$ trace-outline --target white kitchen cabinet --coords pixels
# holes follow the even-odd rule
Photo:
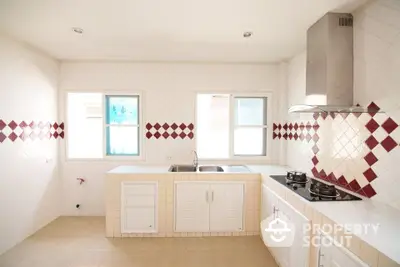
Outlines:
[[[263,184],[262,191],[262,208],[261,212],[262,216],[262,220],[269,218],[280,218],[287,222],[294,225],[295,234],[293,244],[289,247],[268,247],[271,253],[280,266],[285,267],[309,267],[309,257],[310,247],[305,246],[304,237],[309,233],[304,233],[303,230],[306,224],[310,224],[310,221],[303,215],[293,208],[290,204],[280,197]],[[266,229],[261,229],[259,230],[263,231]]]
[[[157,232],[157,182],[123,182],[121,185],[121,233],[153,233]]]
[[[177,182],[175,188],[175,231],[180,232],[223,232],[242,231],[243,227],[243,210],[244,184],[235,182]]]
[[[176,184],[176,215],[176,219],[175,226],[177,230],[184,232],[205,232],[209,231],[209,188],[209,184],[203,183],[189,182],[191,183],[180,183]]]
[[[321,233],[321,244],[319,248],[318,259],[318,266],[321,267],[368,267],[368,265],[360,260],[357,256],[352,253],[347,249],[336,242],[330,237]]]
[[[227,231],[231,232],[236,231],[241,231],[243,222],[243,204],[244,190],[243,184],[237,183],[228,183],[220,184],[216,183],[210,185],[211,194],[210,203],[210,232],[222,232]]]

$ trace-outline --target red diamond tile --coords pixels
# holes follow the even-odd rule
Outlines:
[[[394,148],[398,146],[398,143],[395,141],[389,136],[387,136],[381,143],[381,144],[387,152],[389,152],[394,149]]]
[[[36,123],[33,121],[29,124],[29,127],[33,129],[37,127]]]
[[[293,137],[293,134],[291,132],[288,136],[288,137],[291,141]]]
[[[19,125],[22,129],[27,127],[28,126],[25,121],[22,121]]]
[[[379,127],[378,123],[373,119],[371,119],[365,126],[371,133],[375,132]]]
[[[314,142],[318,142],[319,138],[318,134],[314,134],[312,138]]]
[[[345,119],[348,117],[349,113],[340,113],[340,114],[344,120]]]
[[[63,140],[64,138],[64,131],[62,131],[59,135]],[[50,139],[52,135],[50,134],[52,133],[48,132],[47,138]]]
[[[149,123],[146,124],[146,129],[149,130],[152,128],[152,125]]]
[[[299,126],[300,130],[303,131],[305,127],[305,124],[304,126],[303,121]]]
[[[161,127],[162,126],[158,123],[156,123],[153,127],[157,130],[159,130]]]
[[[376,195],[376,192],[375,191],[369,183],[367,186],[366,184],[366,186],[362,188],[362,190],[365,194],[365,196],[367,196],[369,198],[374,197],[372,196]]]
[[[295,133],[293,137],[295,141],[296,140],[299,138],[299,137],[297,133]]]
[[[328,180],[333,183],[337,184],[338,182],[337,178],[336,177],[333,173],[330,173],[328,176]]]
[[[278,130],[278,128],[277,124],[273,123],[273,130],[274,132],[277,128]]]
[[[282,129],[282,125],[280,124],[278,124],[278,129],[281,130]]]
[[[296,130],[296,132],[299,127],[298,123],[295,123],[294,126],[294,130]]]
[[[188,126],[189,130],[193,131],[194,127],[193,123],[190,123]]]
[[[8,125],[12,130],[16,130],[14,129],[19,125],[14,121],[12,120]]]
[[[281,139],[282,136],[280,132],[278,135],[278,139]]]
[[[13,143],[18,137],[13,131],[8,137]]]
[[[315,155],[312,159],[313,164],[316,165],[317,165],[319,161],[318,160],[316,156]]]
[[[63,121],[60,125],[59,123],[59,127],[63,130],[64,130],[64,123]]]
[[[366,170],[363,174],[368,181],[371,182],[377,178],[377,176],[374,171],[370,168],[367,170]]]
[[[58,123],[55,122],[52,126],[55,130],[57,130],[59,126]],[[39,128],[41,128],[41,130],[44,126],[44,125],[41,121],[39,124]]]
[[[166,130],[170,127],[169,126],[167,123],[164,123],[162,126],[163,129]],[[168,136],[169,136],[169,135],[168,134]]]
[[[320,127],[318,123],[316,121],[313,126],[312,126],[315,131],[317,131]]]
[[[182,138],[180,139],[184,139],[186,136],[187,135],[183,132],[182,132],[178,135]]]
[[[302,132],[299,137],[299,138],[302,142],[305,138],[304,134]]]
[[[347,181],[344,177],[343,175],[339,177],[337,181],[339,182],[337,183],[341,185],[344,186],[348,185]]]
[[[314,112],[313,117],[316,121],[319,117],[321,115],[318,113],[315,113]]]
[[[359,118],[360,117],[362,113],[356,112],[351,113],[354,115],[352,116],[356,116],[354,117]]]
[[[161,135],[158,131],[154,133],[154,137],[157,139],[158,139],[162,136]]]
[[[306,127],[307,131],[310,131],[312,127],[311,123],[309,122],[307,122]]]
[[[167,132],[165,132],[161,135],[166,139],[169,137],[169,133]]]
[[[59,135],[58,132],[54,132],[52,136],[53,137],[55,138],[53,139],[57,139]],[[33,132],[32,131],[32,133],[33,133]],[[31,133],[31,135],[32,135],[32,134]],[[40,136],[39,137],[40,139]]]
[[[0,133],[0,143],[4,143],[2,142],[7,138],[1,131]]]
[[[369,152],[364,158],[364,160],[369,164],[367,165],[371,166],[377,162],[378,160],[375,155],[371,152]]]
[[[371,150],[376,147],[376,145],[380,144],[379,143],[373,135],[372,135],[367,139],[366,139],[365,143]]]
[[[175,123],[174,122],[171,126],[172,129],[175,130],[178,128],[178,125]]]
[[[7,124],[2,120],[0,120],[0,131],[2,131],[5,127]]]
[[[317,145],[314,145],[312,148],[313,153],[316,154],[319,152],[319,149]]]
[[[26,140],[28,136],[23,132],[19,135],[19,138],[23,141],[25,141]]]
[[[326,112],[321,112],[321,116],[324,121],[328,116],[328,113]]]
[[[276,139],[278,137],[278,133],[277,135],[274,131],[273,134],[273,139]]]
[[[293,124],[291,123],[289,123],[288,128],[290,131],[293,129]]]
[[[311,170],[311,171],[314,177],[318,178],[319,177],[319,173],[315,167]]]
[[[150,132],[146,132],[146,138],[149,139],[152,137],[152,133]]]
[[[183,123],[182,122],[179,126],[180,129],[182,130],[186,129],[187,126]]]
[[[327,177],[327,176],[324,170],[321,170],[319,173],[319,178],[324,179],[324,181]]]
[[[191,139],[195,138],[194,137],[194,136],[193,132],[190,132],[187,136]]]
[[[284,133],[282,137],[286,140],[287,140],[288,136],[288,134],[286,132],[285,135]]]
[[[398,126],[398,124],[390,118],[389,118],[381,125],[385,130],[388,134],[389,134],[395,130]]]
[[[335,120],[336,114],[334,112],[330,112],[329,114],[333,120],[334,118]]]
[[[367,106],[369,112],[368,112],[372,117],[376,115],[375,114],[381,109],[373,102],[371,102],[369,106],[368,104],[368,108]]]
[[[287,123],[285,123],[282,128],[286,131],[287,131],[288,127]]]
[[[306,137],[307,142],[310,142],[312,138],[310,134],[307,134]]]
[[[178,137],[178,134],[174,131],[171,135],[172,138],[175,139]]]
[[[349,183],[349,185],[352,190],[352,191],[356,192],[361,189],[361,188],[358,182],[354,179],[354,180]]]

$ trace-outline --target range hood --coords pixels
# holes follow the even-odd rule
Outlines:
[[[351,113],[380,112],[371,108],[366,108],[359,106],[353,106],[353,18],[351,14],[347,13],[327,13],[307,30],[307,55],[306,78],[306,98],[304,104],[291,106],[288,113],[328,112]]]

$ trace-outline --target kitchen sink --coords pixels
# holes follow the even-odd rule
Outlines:
[[[169,169],[169,172],[196,172],[197,170],[200,172],[224,172],[223,168],[219,166],[200,166],[197,168],[193,165],[171,165]]]
[[[170,169],[169,167],[169,172],[196,172],[197,170],[195,166],[191,165],[171,165]]]
[[[219,166],[200,166],[199,169],[200,172],[224,172],[223,168]]]

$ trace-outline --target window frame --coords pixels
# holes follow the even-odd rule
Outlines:
[[[199,158],[200,160],[205,161],[227,161],[231,160],[236,161],[267,161],[271,159],[272,132],[271,128],[272,122],[272,110],[271,106],[272,100],[272,92],[247,92],[215,91],[197,91],[195,97],[195,122],[196,127],[195,142],[194,146],[197,150],[197,139],[198,131],[197,96],[200,94],[216,94],[229,95],[229,157],[225,158]],[[234,99],[237,98],[266,98],[266,112],[267,116],[266,120],[265,125],[261,126],[239,126],[235,125],[235,110]],[[265,155],[234,155],[234,132],[235,128],[266,128],[265,133],[266,131],[264,142]]]
[[[64,109],[65,126],[65,131],[66,135],[65,142],[65,162],[77,162],[82,161],[87,162],[122,161],[145,161],[145,128],[143,124],[145,120],[144,114],[143,97],[144,99],[143,93],[139,91],[116,91],[94,90],[87,90],[83,91],[77,90],[69,90],[64,92],[63,111]],[[101,105],[103,118],[102,119],[103,134],[102,149],[102,158],[69,158],[69,142],[68,138],[69,134],[68,121],[69,121],[68,114],[68,94],[71,93],[83,93],[81,94],[97,93],[102,95],[102,100]],[[139,127],[138,134],[139,155],[107,155],[106,118],[106,96],[137,96],[139,108],[138,113],[138,123]]]

